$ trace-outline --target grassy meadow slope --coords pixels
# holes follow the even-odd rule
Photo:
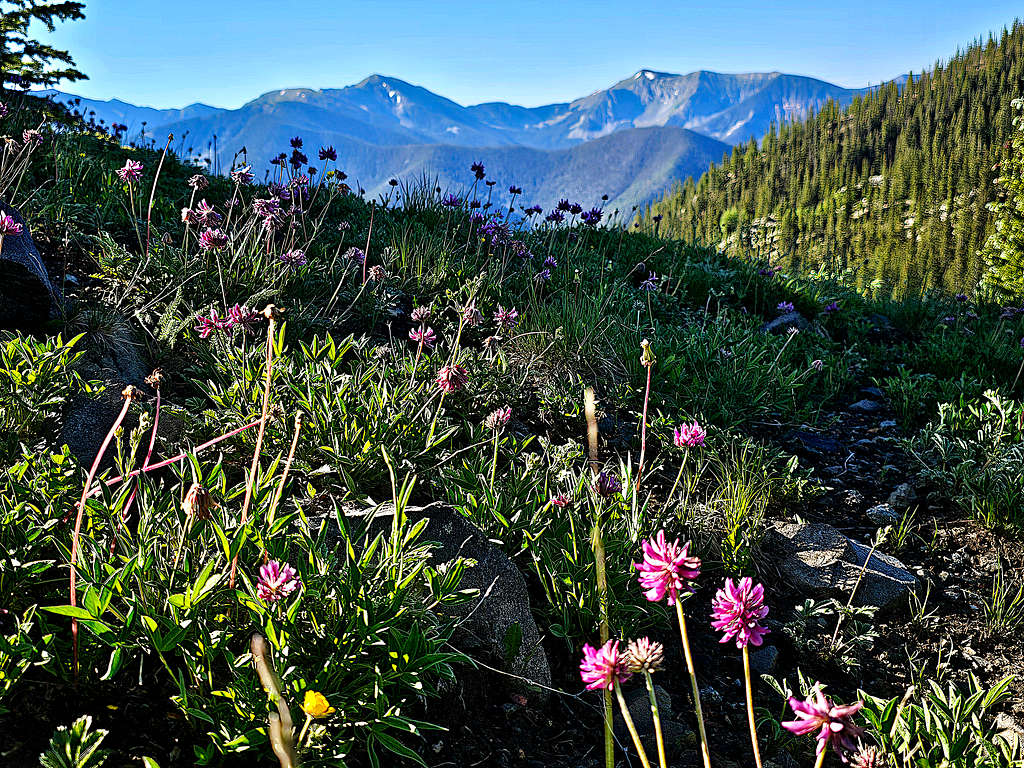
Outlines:
[[[936,763],[954,740],[968,765],[1008,768],[1014,759],[1005,722],[1023,715],[1017,643],[1024,622],[1021,547],[1022,312],[965,299],[872,299],[828,278],[813,279],[634,227],[573,217],[528,228],[471,204],[487,197],[485,180],[527,186],[521,171],[499,179],[489,158],[479,184],[465,164],[462,200],[452,206],[430,185],[397,188],[386,204],[357,196],[334,175],[281,175],[269,186],[206,176],[169,155],[128,148],[69,119],[14,101],[1,129],[15,142],[0,169],[68,306],[46,328],[0,330],[0,746],[11,764],[30,764],[82,714],[116,766],[148,756],[159,767],[276,765],[268,734],[288,707],[303,766],[599,764],[600,695],[581,690],[580,648],[597,640],[605,608],[591,530],[601,527],[613,637],[649,636],[665,644],[665,669],[656,677],[676,706],[663,710],[678,765],[696,764],[695,721],[673,609],[644,597],[634,569],[643,541],[664,529],[703,561],[693,596],[684,601],[715,765],[750,765],[742,704],[740,652],[707,625],[710,601],[724,578],[748,576],[764,583],[773,655],[754,682],[761,748],[767,762],[813,764],[814,739],[789,734],[784,694],[820,680],[837,702],[865,701],[863,739],[893,757]],[[840,589],[813,596],[780,570],[779,530],[823,525],[905,562],[917,587],[883,610]],[[438,501],[479,530],[526,586],[519,596],[459,591],[482,561],[433,559],[437,531],[396,513],[385,527],[354,512],[385,501],[405,509]],[[526,600],[550,666],[550,691],[524,685],[508,671],[526,636],[509,628],[488,651],[462,630],[459,608],[490,597]],[[572,199],[574,178],[607,160],[599,142],[638,141],[667,129],[711,154],[719,144],[661,127],[627,132],[590,143],[599,150],[537,175]],[[596,457],[588,453],[586,388],[596,391]],[[707,433],[684,448],[674,429],[697,421]],[[669,168],[677,156],[652,152],[637,172]],[[902,500],[880,524],[878,510],[903,485]],[[107,429],[113,444],[90,473]],[[43,142],[26,141],[22,131],[39,127]],[[975,693],[970,717],[957,702]],[[639,675],[627,692],[645,697]],[[640,358],[645,339],[657,360]]]

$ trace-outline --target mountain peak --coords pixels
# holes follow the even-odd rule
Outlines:
[[[641,69],[634,74],[631,79],[636,80],[642,80],[640,79],[651,80],[660,79],[670,77],[677,77],[674,74],[662,72],[650,69]]]

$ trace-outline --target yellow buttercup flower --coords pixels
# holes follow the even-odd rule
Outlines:
[[[336,711],[329,703],[325,696],[317,691],[310,690],[305,693],[302,709],[306,715],[312,718],[323,718]]]

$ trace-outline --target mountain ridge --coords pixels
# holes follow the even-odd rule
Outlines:
[[[508,184],[532,177],[543,182],[531,191],[531,201],[545,206],[570,193],[568,189],[552,187],[556,178],[569,188],[577,186],[559,172],[562,167],[577,166],[576,157],[590,157],[596,168],[584,170],[580,177],[595,185],[591,198],[608,193],[620,208],[648,201],[685,176],[701,174],[731,146],[765,134],[772,123],[795,119],[832,101],[845,104],[870,89],[846,89],[818,79],[778,72],[729,74],[703,70],[681,75],[644,68],[608,87],[571,101],[528,107],[495,101],[466,106],[397,77],[374,73],[351,85],[327,89],[289,88],[268,91],[232,110],[196,104],[179,109],[140,108],[117,99],[102,103],[51,90],[50,95],[103,124],[126,124],[126,139],[159,142],[160,135],[175,134],[178,154],[216,170],[229,167],[243,146],[246,159],[260,172],[296,135],[304,138],[314,165],[318,146],[333,146],[338,154],[338,166],[372,192],[414,167],[425,171],[421,158],[432,158],[438,165],[431,170],[445,186],[458,186],[468,170],[457,165],[472,153],[492,166],[509,170]],[[639,130],[644,132],[600,144],[606,152],[640,151],[640,157],[598,157],[592,149],[580,149],[590,142]],[[651,179],[619,176],[631,172],[652,174]],[[516,169],[505,165],[513,156],[522,164]],[[683,175],[665,176],[668,169]],[[569,154],[544,155],[552,150]],[[676,145],[654,146],[659,141]]]

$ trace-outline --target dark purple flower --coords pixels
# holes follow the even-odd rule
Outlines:
[[[517,186],[513,185],[509,187],[509,191],[510,195],[516,196],[522,194],[522,189]]]
[[[228,235],[219,229],[208,228],[200,235],[199,242],[200,248],[204,250],[220,250],[226,246],[228,242]]]
[[[606,498],[619,493],[622,491],[622,483],[614,473],[606,472],[602,471],[594,480],[592,484],[593,491],[599,496]]]
[[[656,273],[651,272],[647,278],[640,284],[639,288],[643,291],[650,292],[657,291],[659,286],[659,279]]]
[[[552,223],[558,224],[564,222],[564,215],[561,211],[555,210],[550,213],[545,217],[545,221]]]
[[[452,193],[448,193],[442,200],[442,205],[449,208],[457,208],[462,205],[462,201],[460,197]]]
[[[231,172],[230,175],[231,179],[238,185],[247,185],[251,184],[255,177],[251,170],[251,166],[247,165]]]
[[[571,215],[575,216],[581,214],[583,210],[583,206],[578,203],[572,203],[568,211]]]
[[[294,149],[301,149],[303,145],[303,141],[300,137],[296,136],[290,140],[290,146]]]
[[[365,254],[363,250],[357,247],[350,247],[345,253],[345,257],[349,260],[356,263],[361,264],[365,261]]]
[[[569,212],[572,206],[572,204],[566,199],[560,199],[558,203],[556,204],[555,211],[562,212]]]
[[[543,210],[540,205],[535,205],[524,209],[524,213],[528,216],[533,216],[541,214]]]
[[[452,393],[465,386],[468,382],[468,376],[464,368],[458,364],[444,366],[440,369],[436,381],[439,388],[446,393]]]
[[[795,307],[793,303],[788,301],[783,301],[778,304],[776,308],[777,311],[783,314],[791,313],[795,311]]]
[[[583,212],[581,216],[583,223],[589,226],[595,227],[599,224],[603,217],[603,211],[598,208],[592,208],[591,210]]]
[[[333,146],[328,146],[326,147],[321,147],[318,154],[320,161],[337,161],[337,153]]]
[[[484,179],[485,175],[485,170],[484,166],[482,162],[476,162],[471,165],[470,169],[474,174],[476,179],[480,180]]]
[[[494,318],[499,328],[506,330],[513,328],[518,322],[519,318],[519,314],[514,307],[507,309],[499,304],[498,308],[494,315]]]
[[[123,167],[117,170],[116,173],[123,182],[129,183],[133,183],[140,180],[142,171],[144,166],[141,162],[130,159],[128,159]]]
[[[831,314],[839,311],[840,307],[840,303],[837,301],[833,301],[826,305],[823,310],[825,314]]]
[[[543,267],[549,269],[554,269],[558,267],[557,259],[552,255],[548,255],[545,259],[542,264]]]
[[[200,174],[196,174],[189,178],[187,183],[189,187],[198,192],[204,191],[209,185],[209,181],[206,176]]]
[[[246,305],[240,305],[236,303],[233,307],[229,308],[227,320],[230,326],[240,328],[244,330],[250,330],[259,325],[263,317],[262,314],[250,308]]]
[[[534,281],[541,283],[546,282],[551,279],[551,273],[550,269],[545,268],[538,272],[534,277]]]
[[[42,133],[38,130],[34,129],[27,129],[23,131],[22,139],[25,145],[30,146],[36,146],[42,143],[43,137]]]
[[[426,328],[415,328],[410,330],[409,335],[410,340],[427,348],[432,349],[436,342],[436,337],[434,331],[428,327]]]
[[[279,260],[289,267],[294,268],[307,264],[307,255],[301,250],[296,249],[285,252],[279,255]]]

